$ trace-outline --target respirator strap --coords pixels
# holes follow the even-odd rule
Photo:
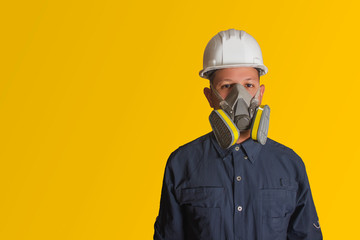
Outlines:
[[[258,98],[260,94],[260,87],[259,87],[256,93],[252,99],[251,99],[249,108],[249,112],[250,118],[253,118],[254,114],[256,110],[259,105],[259,101]]]

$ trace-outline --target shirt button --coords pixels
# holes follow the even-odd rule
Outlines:
[[[238,206],[237,209],[240,213],[243,209],[242,206]]]
[[[240,177],[242,176],[237,176],[236,179],[239,183],[240,182],[242,178]]]
[[[237,146],[235,148],[236,151],[239,151],[240,148]]]
[[[248,158],[248,156],[244,156],[244,159],[247,160]]]

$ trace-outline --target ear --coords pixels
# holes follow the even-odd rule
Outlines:
[[[205,87],[203,91],[205,96],[207,99],[211,108],[215,108],[214,107],[212,99],[211,89],[206,87]]]
[[[263,84],[262,86],[261,84],[260,89],[259,104],[261,104],[263,96],[265,90],[265,86]]]

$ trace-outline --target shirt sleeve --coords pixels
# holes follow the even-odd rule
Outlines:
[[[177,202],[174,186],[173,174],[168,163],[165,171],[162,189],[160,204],[159,214],[156,220],[154,227],[155,228],[154,235],[154,240],[183,240],[183,221],[182,217],[181,208],[178,201]]]
[[[295,210],[290,220],[288,230],[288,240],[323,240],[322,233],[320,227],[318,218],[313,200],[309,183],[305,168],[303,165],[303,179],[299,183],[299,188],[297,196],[297,205]]]

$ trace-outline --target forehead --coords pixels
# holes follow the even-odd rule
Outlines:
[[[251,67],[240,67],[236,68],[227,68],[218,70],[214,73],[213,80],[213,84],[216,85],[224,81],[235,82],[250,81],[254,81],[259,80],[259,76],[258,72],[255,68]]]

